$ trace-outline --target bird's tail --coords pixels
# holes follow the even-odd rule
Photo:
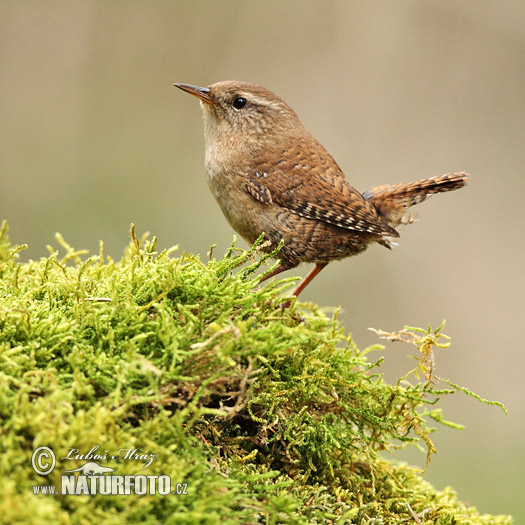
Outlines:
[[[408,213],[407,209],[414,205],[421,203],[432,194],[451,191],[461,188],[466,185],[470,178],[468,174],[464,172],[456,172],[417,181],[410,183],[404,183],[393,185],[384,185],[375,187],[362,194],[375,207],[386,224],[394,228],[402,224],[408,224],[417,220],[417,214]]]

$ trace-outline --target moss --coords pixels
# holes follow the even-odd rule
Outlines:
[[[361,352],[333,316],[327,316],[317,305],[293,303],[283,310],[280,297],[293,278],[260,287],[256,269],[270,270],[257,248],[262,239],[246,253],[232,246],[223,259],[211,258],[206,264],[192,254],[173,257],[174,249],[156,253],[154,241],[138,240],[132,229],[132,241],[120,263],[100,255],[88,258],[57,236],[61,249],[38,261],[18,262],[18,252],[24,247],[11,247],[5,222],[0,232],[0,417],[3,425],[0,446],[0,513],[6,523],[37,523],[253,523],[511,523],[511,517],[482,515],[457,499],[453,489],[435,490],[416,469],[386,460],[381,452],[422,443],[430,455],[434,450],[429,419],[444,422],[436,405],[440,397],[462,388],[450,383],[442,390],[434,373],[434,350],[440,346],[440,329],[386,334],[390,338],[412,337],[422,354],[417,368],[392,386],[376,370],[381,360],[369,361],[371,347]],[[97,445],[109,455],[97,463],[114,468],[117,475],[170,475],[173,483],[187,483],[187,495],[34,495],[33,485],[60,485],[62,472],[82,466],[87,460],[63,460],[71,448],[84,454]],[[34,449],[48,445],[57,456],[57,468],[45,477],[37,475],[30,464]],[[112,458],[113,451],[129,449],[155,458],[144,470],[145,461]]]

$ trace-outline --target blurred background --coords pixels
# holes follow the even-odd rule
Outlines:
[[[437,327],[445,317],[453,345],[437,354],[437,374],[508,405],[509,416],[461,394],[444,400],[445,417],[467,425],[463,432],[441,427],[434,436],[438,451],[425,477],[438,488],[454,485],[461,499],[487,513],[513,513],[517,523],[525,521],[523,498],[525,461],[524,344],[520,334],[524,326],[525,120],[525,2],[479,0],[317,1],[257,2],[227,1],[12,1],[0,1],[0,219],[8,219],[12,242],[30,244],[22,260],[47,255],[46,245],[58,246],[53,234],[59,230],[71,245],[98,253],[98,239],[104,239],[106,253],[119,260],[128,241],[129,224],[158,236],[160,249],[176,244],[183,250],[205,255],[214,242],[217,257],[226,251],[234,235],[205,184],[201,112],[196,100],[171,86],[174,81],[203,85],[226,79],[248,80],[272,89],[294,108],[306,126],[332,153],[353,185],[361,191],[378,184],[405,182],[461,169],[472,174],[471,184],[461,191],[437,196],[417,208],[423,220],[402,230],[400,246],[391,252],[377,245],[358,257],[331,264],[307,289],[301,299],[343,308],[340,318],[361,348],[379,341],[367,327],[398,331],[404,324]],[[413,366],[411,346],[388,342],[381,371],[392,381]],[[395,456],[423,466],[425,456],[415,451]],[[306,266],[284,275],[306,275]]]

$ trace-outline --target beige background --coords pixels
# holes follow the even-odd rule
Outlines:
[[[31,245],[24,258],[43,256],[59,230],[72,245],[97,253],[100,238],[113,258],[120,258],[130,223],[158,235],[160,248],[179,243],[181,249],[205,255],[211,243],[218,243],[217,254],[224,253],[233,235],[206,186],[203,170],[202,122],[197,101],[170,86],[174,81],[205,85],[224,79],[248,80],[265,85],[288,101],[316,137],[330,150],[358,190],[460,170],[470,171],[473,178],[468,189],[434,198],[419,207],[422,221],[403,230],[400,246],[392,253],[377,245],[361,256],[330,265],[305,292],[303,299],[344,308],[341,317],[361,348],[378,340],[366,327],[396,330],[407,324],[423,326],[448,321],[446,332],[453,337],[453,347],[438,354],[438,374],[471,388],[484,397],[503,401],[511,411],[507,417],[460,394],[444,401],[445,417],[466,424],[464,432],[441,427],[435,436],[438,452],[426,477],[439,488],[453,484],[462,499],[488,513],[513,512],[518,523],[525,520],[523,504],[524,439],[524,281],[525,47],[525,3],[501,0],[451,1],[446,0],[237,2],[231,1],[82,1],[0,1],[0,217],[8,219],[13,241]],[[414,364],[405,357],[412,349],[390,343],[382,369],[388,378],[395,378]],[[403,456],[422,465],[425,458],[416,452]],[[307,266],[290,274],[306,275]]]

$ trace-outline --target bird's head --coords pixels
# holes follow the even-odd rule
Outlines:
[[[219,135],[228,134],[241,140],[241,135],[247,139],[252,138],[259,141],[266,136],[276,134],[282,135],[289,131],[302,126],[295,112],[280,98],[269,90],[255,84],[239,81],[223,81],[205,87],[176,83],[175,86],[195,96],[200,99],[203,112],[206,139],[217,139]]]

